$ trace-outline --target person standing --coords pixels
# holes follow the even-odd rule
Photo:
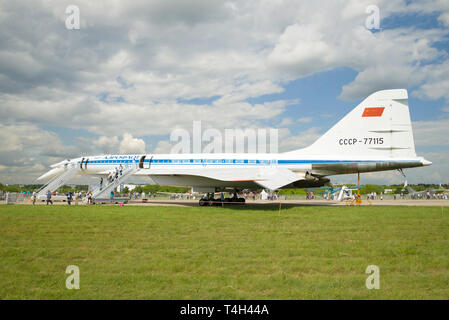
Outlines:
[[[36,201],[37,195],[36,191],[33,191],[32,198],[32,203],[34,206]]]
[[[46,201],[46,205],[50,204],[49,203],[53,205],[53,203],[51,199],[52,195],[52,192],[49,190],[48,190],[46,195],[47,197]]]
[[[112,204],[113,202],[114,196],[114,192],[115,191],[111,190],[110,195],[110,200]]]
[[[102,189],[103,181],[103,177],[100,177],[100,186],[99,187],[101,191]]]
[[[68,205],[72,205],[71,204],[73,198],[73,195],[71,191],[69,193],[68,191],[67,198]]]

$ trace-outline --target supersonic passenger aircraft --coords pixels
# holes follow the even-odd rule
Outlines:
[[[43,192],[47,191],[46,187],[57,188],[59,184],[67,182],[71,177],[79,174],[101,176],[105,177],[121,164],[125,168],[123,176],[127,178],[132,175],[147,176],[155,184],[192,187],[194,192],[214,192],[226,189],[267,189],[317,187],[329,184],[328,176],[342,174],[382,171],[425,166],[431,165],[430,161],[416,155],[408,104],[408,95],[405,89],[379,91],[372,94],[357,106],[334,126],[309,147],[289,152],[274,154],[154,154],[86,156],[53,164],[52,169],[37,179],[53,178],[53,181],[65,174],[67,179],[60,178],[58,183],[48,184],[43,188]]]

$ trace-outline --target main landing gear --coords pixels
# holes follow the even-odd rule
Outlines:
[[[236,190],[231,198],[225,198],[222,200],[221,198],[215,199],[214,197],[215,193],[208,193],[203,196],[199,201],[199,206],[223,206],[227,204],[245,204],[245,198],[239,198]]]

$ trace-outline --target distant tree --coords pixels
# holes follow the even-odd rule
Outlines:
[[[17,193],[22,192],[22,189],[17,185],[10,185],[8,186],[4,186],[4,189],[3,190],[7,192]]]
[[[77,191],[86,191],[88,190],[88,186],[86,185],[76,185],[74,189]]]
[[[186,187],[175,187],[169,186],[151,185],[147,185],[143,187],[142,186],[142,191],[146,193],[155,193],[159,192],[176,193],[184,193],[188,192],[190,188]]]
[[[362,194],[366,194],[370,193],[375,192],[378,194],[384,192],[385,187],[380,185],[370,184],[368,184],[364,186],[360,191]]]
[[[280,189],[279,192],[280,195],[305,195],[308,190],[310,189],[300,188],[290,188],[286,189]],[[316,189],[315,187],[314,190]]]
[[[403,188],[404,190],[403,186],[398,186],[394,188],[393,189],[393,190],[395,194],[399,194],[404,193]]]
[[[426,187],[428,186],[424,184],[419,184],[417,185],[410,185],[410,187],[411,187],[416,191],[424,191],[428,189],[430,187]]]

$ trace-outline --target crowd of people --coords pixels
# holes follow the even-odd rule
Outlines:
[[[383,198],[383,193],[379,193],[381,194],[379,196],[376,192],[373,192],[366,194],[366,198],[369,200],[383,200],[384,196]]]
[[[122,176],[123,172],[123,167],[121,163],[119,166],[115,168],[115,171],[110,171],[107,177],[107,179],[108,183],[112,183],[120,176]],[[103,178],[100,178],[100,188],[102,188],[103,180]]]
[[[440,193],[432,193],[429,191],[425,192],[419,192],[412,194],[406,194],[408,195],[401,194],[401,199],[424,200],[422,199],[431,200],[448,200],[449,198],[448,194]]]
[[[45,201],[47,205],[53,204],[53,200],[66,201],[69,206],[74,202],[76,205],[85,198],[88,205],[93,203],[93,196],[92,191],[71,191],[61,194],[56,191],[52,192],[48,189],[44,198],[37,199],[38,195],[36,191],[30,192],[30,191],[19,193],[21,197],[19,201],[21,201],[29,199],[34,206],[38,200]],[[382,200],[386,199],[397,200],[449,200],[449,195],[445,193],[436,193],[429,190],[413,193],[406,193],[394,194],[371,192],[365,195],[366,199],[371,200]],[[286,195],[279,194],[278,192],[274,192],[263,190],[259,192],[254,192],[247,189],[237,193],[237,198],[244,198],[247,200],[270,200],[274,201],[279,200],[286,200]],[[117,193],[112,189],[109,194],[109,198],[112,204],[117,199],[116,196],[121,196],[130,200],[140,200],[144,201],[156,199],[157,193],[133,192]],[[170,200],[196,200],[202,196],[188,192],[186,193],[162,193],[158,196],[164,198],[169,197]],[[123,174],[123,168],[121,165],[116,167],[114,172],[110,172],[107,178],[108,183],[112,183]],[[312,190],[308,190],[305,195],[305,200],[313,200],[318,198]],[[322,196],[324,200],[332,199],[329,193],[323,193]],[[0,190],[0,200],[6,200],[6,194]],[[100,178],[99,187],[101,191],[104,183],[103,178]],[[224,198],[226,193],[220,193],[219,197]],[[296,194],[295,198],[299,197]]]
[[[91,195],[91,193],[81,192],[83,191],[75,192],[70,191],[65,195],[66,197],[66,201],[69,206],[74,201],[77,206],[78,202],[83,199],[83,197]],[[51,192],[49,189],[46,193],[46,205],[53,204],[52,196],[56,196],[59,195],[58,192]],[[37,199],[37,193],[38,192],[34,191],[31,197],[31,200],[33,205],[36,203]]]

